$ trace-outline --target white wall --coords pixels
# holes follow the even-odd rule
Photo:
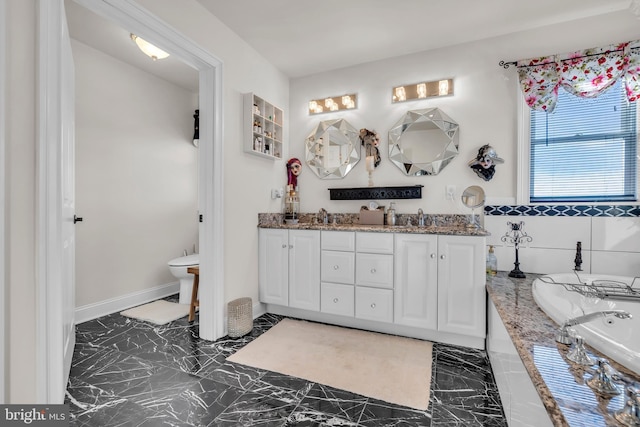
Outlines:
[[[471,213],[458,202],[463,189],[471,185],[479,185],[484,188],[489,202],[516,201],[517,73],[513,66],[506,71],[497,65],[500,60],[508,61],[576,50],[640,38],[640,21],[630,12],[626,11],[535,30],[370,63],[291,80],[291,102],[290,155],[304,160],[304,140],[320,120],[344,118],[358,129],[364,127],[378,131],[382,138],[381,149],[382,163],[374,173],[374,185],[424,185],[422,200],[397,200],[397,211],[415,213],[420,206],[428,213]],[[438,106],[460,125],[459,156],[437,176],[407,177],[388,160],[387,132],[406,111]],[[302,212],[316,212],[321,206],[333,212],[357,212],[363,201],[330,201],[328,188],[367,186],[367,174],[362,160],[347,177],[341,180],[319,180],[306,165],[299,180]],[[454,96],[391,104],[392,86],[435,80],[454,78]],[[309,116],[306,108],[309,100],[354,92],[358,94],[358,110]],[[480,179],[467,165],[482,144],[491,144],[506,162],[496,167],[495,177],[489,183]],[[452,202],[445,199],[445,185],[456,185],[456,200]]]
[[[191,253],[198,242],[197,148],[192,145],[194,111],[197,107],[197,95],[113,58],[78,41],[72,40],[76,79],[76,213],[85,220],[77,226],[76,281],[76,304],[80,307],[176,281],[168,269],[166,262],[181,255],[186,248]]]
[[[254,92],[271,103],[284,110],[284,144],[283,157],[287,159],[289,138],[288,132],[289,114],[289,79],[269,63],[268,58],[264,58],[197,2],[193,0],[139,0],[140,4],[217,57],[223,62],[224,105],[224,179],[225,183],[224,208],[225,231],[224,242],[225,270],[225,302],[240,297],[251,297],[255,304],[258,300],[257,255],[257,213],[268,211],[281,211],[280,201],[271,201],[269,189],[281,186],[286,182],[285,163],[257,157],[243,151],[242,93]]]
[[[36,6],[33,0],[16,2],[10,1],[6,3],[7,11],[6,106],[6,163],[3,167],[7,183],[6,240],[7,257],[5,264],[8,289],[7,300],[8,356],[7,363],[8,383],[6,396],[8,403],[28,403],[36,401],[35,378],[36,371],[35,350],[36,302],[35,295],[36,265],[35,230],[36,168],[36,103],[36,61]]]

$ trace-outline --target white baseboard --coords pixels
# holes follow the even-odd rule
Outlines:
[[[124,310],[129,308],[175,294],[180,292],[179,282],[174,282],[127,294],[99,302],[82,306],[75,309],[75,323],[78,324],[103,316]]]

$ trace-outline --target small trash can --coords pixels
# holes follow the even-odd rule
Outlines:
[[[252,310],[252,299],[249,297],[234,299],[228,303],[228,336],[234,338],[243,336],[251,332],[253,327]]]

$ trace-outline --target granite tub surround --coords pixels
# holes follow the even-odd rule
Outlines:
[[[71,426],[291,426],[433,426],[506,427],[498,392],[485,351],[434,343],[430,402],[428,411],[419,411],[373,399],[301,379],[228,362],[226,358],[277,324],[284,317],[266,314],[254,320],[254,328],[249,335],[234,340],[226,337],[214,342],[202,340],[198,335],[198,314],[194,323],[187,322],[185,318],[160,326],[130,319],[116,313],[78,325],[76,331],[77,340],[65,402],[70,408]]]
[[[381,225],[364,225],[359,223],[359,214],[345,213],[329,213],[329,224],[317,222],[315,213],[301,213],[298,224],[286,224],[282,213],[258,213],[258,227],[265,228],[297,229],[302,230],[364,231],[394,233],[437,234],[446,235],[479,236],[486,236],[490,234],[484,228],[468,228],[470,216],[457,214],[425,214],[425,226],[419,228],[417,214],[397,214],[397,226]],[[336,223],[332,223],[335,215]]]
[[[516,279],[508,277],[506,272],[499,272],[497,276],[487,280],[487,291],[498,312],[511,339],[547,411],[554,426],[620,426],[612,416],[613,412],[624,407],[624,397],[604,398],[598,395],[586,385],[586,381],[591,378],[595,367],[583,367],[565,359],[569,346],[556,343],[555,336],[559,326],[549,318],[535,303],[531,289],[531,283],[541,275],[530,274],[524,279]],[[640,377],[612,360],[606,359],[629,381],[640,385]],[[587,348],[592,357],[605,357],[590,347],[587,342]]]

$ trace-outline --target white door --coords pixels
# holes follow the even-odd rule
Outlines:
[[[438,302],[437,251],[438,236],[419,234],[395,234],[395,266],[394,271],[395,293],[394,302],[395,306],[394,317],[394,323],[433,330],[437,330]]]
[[[485,239],[481,237],[455,236],[438,236],[438,330],[458,334],[484,338],[486,334],[486,328],[485,313],[486,309],[485,272]]]
[[[75,227],[77,223],[75,209],[75,111],[74,107],[75,97],[75,71],[66,17],[63,8],[62,12],[63,28],[61,87],[62,140],[61,149],[61,182],[62,230],[62,288],[64,293],[62,303],[63,358],[64,362],[63,380],[66,385],[69,375],[75,342],[75,324],[74,320],[75,306]]]
[[[320,232],[313,230],[289,230],[289,306],[291,307],[315,311],[320,311]]]
[[[75,343],[74,324],[75,295],[74,270],[75,251],[74,196],[74,68],[63,0],[39,2],[39,30],[38,39],[39,53],[38,146],[39,163],[38,172],[38,201],[39,205],[37,238],[39,248],[38,273],[37,380],[38,402],[43,403],[63,403]]]

